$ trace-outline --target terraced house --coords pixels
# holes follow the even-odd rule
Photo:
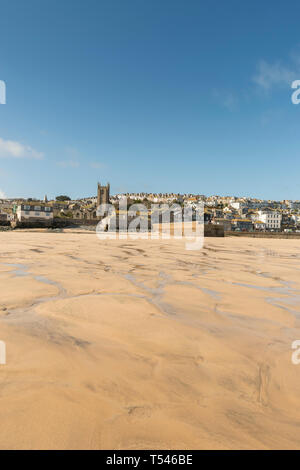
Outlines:
[[[282,215],[280,212],[276,211],[258,211],[258,217],[260,221],[264,223],[267,229],[272,230],[280,230],[281,227]]]
[[[51,225],[53,221],[53,208],[47,205],[43,204],[28,204],[24,203],[19,205],[15,209],[15,214],[17,223],[28,224],[36,223],[44,225]]]

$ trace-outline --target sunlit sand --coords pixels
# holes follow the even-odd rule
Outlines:
[[[296,240],[233,238],[206,238],[203,250],[186,251],[182,240],[98,240],[94,233],[46,233],[14,231],[0,234],[0,339],[6,343],[7,364],[0,366],[0,449],[260,449],[300,448],[300,366],[293,365],[291,343],[300,337],[300,243]]]

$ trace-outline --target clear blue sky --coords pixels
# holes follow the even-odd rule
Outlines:
[[[300,6],[298,1],[272,2],[268,1],[210,0],[2,0],[0,16],[0,79],[7,83],[7,105],[0,105],[0,192],[8,196],[49,197],[63,194],[80,197],[96,194],[96,181],[111,182],[112,192],[143,191],[238,195],[278,199],[300,199],[300,107],[291,103],[291,81],[300,78]]]

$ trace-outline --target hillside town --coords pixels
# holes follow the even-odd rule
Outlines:
[[[58,196],[52,200],[48,200],[47,196],[40,200],[31,198],[26,199],[22,198],[0,199],[0,225],[25,226],[31,223],[39,223],[50,227],[54,221],[82,225],[94,225],[101,218],[97,213],[97,208],[100,204],[107,203],[113,204],[117,209],[120,201],[126,198],[128,210],[133,204],[144,204],[150,215],[153,205],[171,204],[176,203],[183,207],[190,207],[195,210],[200,201],[204,204],[204,220],[206,224],[219,225],[223,227],[224,231],[249,232],[257,231],[266,232],[300,232],[300,201],[285,200],[281,201],[267,200],[246,197],[224,196],[210,196],[190,194],[166,193],[127,193],[110,195],[110,184],[103,186],[98,182],[97,195],[85,198],[72,200],[67,196]]]

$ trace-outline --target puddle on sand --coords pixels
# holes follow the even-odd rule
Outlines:
[[[151,297],[145,296],[145,299],[159,309],[161,313],[170,315],[174,315],[176,313],[174,307],[173,307],[167,303],[162,301],[162,298],[164,293],[164,289],[167,284],[171,279],[170,276],[161,271],[159,274],[159,280],[158,287],[154,288],[147,287],[143,282],[137,280],[136,277],[131,274],[125,274],[124,278],[130,281],[132,284],[141,289],[146,293],[151,295]]]
[[[250,284],[235,282],[231,284],[246,287],[262,291],[275,293],[283,295],[285,297],[276,297],[274,296],[265,298],[266,302],[276,307],[284,310],[298,317],[300,316],[300,311],[291,308],[290,306],[292,306],[300,308],[300,291],[291,287],[291,283],[281,280],[279,281],[282,286],[274,287],[268,287],[258,286]]]
[[[187,281],[174,281],[174,284],[177,285],[182,285],[194,288],[200,290],[211,297],[215,300],[221,300],[221,295],[218,291],[200,286],[191,282]]]
[[[294,291],[294,289],[293,289],[287,285],[286,287],[281,286],[275,287],[269,287],[259,286],[251,284],[244,283],[238,282],[234,282],[231,284],[236,285],[243,287],[246,287],[262,291],[273,292],[280,294],[290,295],[291,292]],[[297,291],[295,290],[296,293]]]
[[[221,300],[221,295],[216,291],[211,289],[205,288],[201,287],[203,288],[201,288],[203,292],[208,294],[209,295],[214,299],[217,300]]]
[[[22,264],[6,263],[2,263],[3,265],[16,268],[12,271],[11,272],[16,276],[20,277],[29,275],[28,271],[27,273],[28,268],[27,266]]]
[[[29,266],[24,264],[6,263],[1,263],[6,266],[16,268],[10,272],[18,277],[30,277],[34,279],[39,282],[57,287],[59,291],[59,295],[38,299],[35,304],[41,303],[45,301],[59,299],[66,295],[66,291],[61,285],[61,284],[55,281],[51,280],[44,276],[40,275],[35,275],[29,272]]]
[[[36,299],[33,304],[28,307],[22,308],[16,308],[8,311],[4,318],[8,322],[11,318],[22,317],[23,320],[25,312],[27,315],[34,314],[34,309],[40,304],[61,299],[74,299],[82,297],[107,296],[124,296],[146,300],[157,307],[162,313],[174,314],[174,313],[170,306],[162,302],[160,298],[163,293],[163,289],[168,277],[163,272],[159,273],[160,281],[158,288],[149,288],[142,283],[137,281],[132,275],[128,274],[124,276],[133,283],[141,288],[148,293],[152,294],[153,298],[146,296],[148,295],[127,294],[115,292],[93,292],[85,294],[73,295],[68,295],[65,289],[58,282],[51,280],[44,276],[40,275],[35,275],[29,272],[29,266],[23,264],[9,263],[1,263],[7,266],[16,268],[10,272],[15,275],[24,277],[28,276],[40,282],[57,287],[59,291],[58,295],[43,297]]]
[[[3,265],[16,268],[16,269],[11,271],[15,276],[19,276],[23,277],[24,276],[28,276],[33,278],[40,282],[42,282],[48,284],[59,286],[59,283],[58,283],[47,278],[41,275],[35,275],[29,272],[28,273],[29,267],[29,266],[23,264],[7,263],[2,263]]]
[[[284,310],[287,311],[298,318],[300,318],[300,311],[296,310],[290,307],[293,307],[300,308],[300,295],[293,295],[295,296],[283,297],[284,298],[278,297],[279,298],[274,297],[270,297],[266,298],[266,301],[270,304],[276,307]]]

